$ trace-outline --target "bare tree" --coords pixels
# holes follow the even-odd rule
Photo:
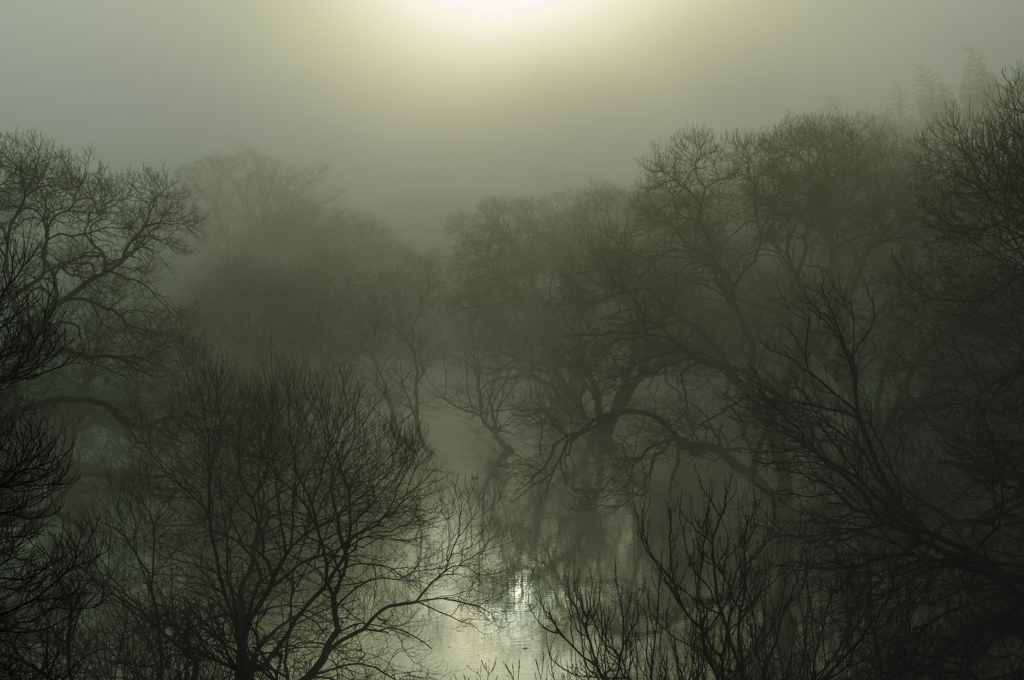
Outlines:
[[[374,671],[391,676],[414,661],[422,614],[431,610],[452,616],[469,607],[485,544],[480,540],[477,508],[433,465],[433,452],[413,428],[399,426],[342,373],[303,374],[282,368],[267,368],[236,378],[221,362],[199,358],[189,365],[176,394],[173,421],[139,454],[142,467],[135,477],[127,477],[106,528],[116,539],[119,566],[110,580],[113,596],[159,652],[151,660],[186,673],[226,673],[237,678],[291,677],[311,679]],[[135,672],[156,673],[156,666],[143,667]]]
[[[96,557],[88,523],[61,515],[66,491],[71,482],[71,441],[55,416],[20,395],[24,384],[75,360],[53,296],[35,286],[31,276],[35,263],[30,251],[8,249],[0,273],[0,678],[73,678],[87,654],[78,635],[84,613],[98,603],[99,595],[91,574]]]
[[[941,357],[947,348],[933,338],[932,351],[893,359],[892,340],[870,306],[858,305],[839,284],[823,282],[804,298],[805,318],[788,340],[773,348],[790,368],[786,373],[760,376],[756,393],[751,395],[748,419],[776,435],[768,443],[794,481],[791,502],[800,508],[799,522],[787,527],[787,534],[798,544],[815,548],[806,552],[809,568],[836,580],[869,588],[872,596],[859,606],[872,612],[885,598],[898,601],[904,619],[886,627],[863,652],[883,677],[929,676],[946,673],[964,677],[1014,677],[1021,669],[1022,632],[1020,612],[1024,606],[1024,551],[1019,532],[1023,520],[1017,483],[1021,475],[1012,452],[1020,447],[1015,431],[984,407],[990,396],[975,401]],[[818,334],[828,336],[828,355],[813,350]],[[920,349],[920,339],[913,339],[910,350]]]
[[[705,485],[697,498],[677,498],[665,507],[666,536],[655,535],[649,504],[637,509],[640,538],[652,569],[637,580],[606,578],[570,569],[563,579],[564,602],[560,611],[547,607],[541,624],[567,646],[565,653],[552,653],[552,663],[573,678],[658,678],[662,680],[702,680],[709,677],[765,680],[791,678],[821,679],[856,677],[869,666],[856,656],[875,628],[885,627],[900,610],[891,610],[892,601],[875,600],[869,609],[860,605],[873,596],[809,569],[801,551],[792,548],[776,500],[765,494],[740,495],[730,480],[720,488]]]
[[[749,184],[729,196],[730,169],[707,136],[695,133],[678,147],[652,158],[653,221],[648,223],[671,240],[652,239],[650,271],[666,286],[645,290],[636,309],[669,350],[692,361],[689,376],[719,375],[716,418],[697,420],[709,435],[730,435],[735,449],[751,452],[744,478],[756,481],[754,463],[778,481],[747,509],[708,494],[702,504],[669,508],[669,540],[657,547],[642,534],[657,578],[645,583],[566,581],[566,609],[550,612],[549,627],[574,651],[562,668],[579,677],[738,677],[1019,678],[1024,660],[1021,471],[1021,205],[1021,75],[1007,75],[989,105],[968,115],[951,106],[921,133],[916,164],[858,144],[853,156],[827,151],[834,130],[803,128],[804,139],[768,136],[747,140]],[[686,452],[692,401],[673,414],[666,405],[652,414]],[[860,160],[802,186],[790,172]],[[752,281],[773,281],[773,296],[757,307]],[[745,199],[760,201],[749,222],[740,221]],[[884,180],[901,166],[914,184]],[[689,269],[655,267],[678,257]]]
[[[21,253],[30,253],[31,262],[21,270],[22,285],[46,295],[65,331],[76,361],[48,375],[45,387],[33,395],[38,406],[58,404],[79,416],[79,431],[102,414],[131,427],[134,410],[146,401],[145,390],[132,388],[165,372],[167,352],[179,334],[177,312],[157,287],[172,254],[189,252],[201,234],[199,212],[186,191],[161,170],[150,168],[113,173],[88,150],[77,154],[34,132],[0,134],[0,256],[6,265]]]
[[[447,327],[446,380],[441,398],[474,420],[496,440],[501,466],[528,486],[558,478],[568,483],[587,504],[634,493],[636,472],[614,455],[617,415],[653,372],[640,348],[624,338],[609,342],[619,306],[608,286],[620,261],[623,233],[630,227],[625,192],[612,186],[593,186],[586,190],[541,198],[493,198],[481,202],[474,212],[456,215],[448,226],[458,239],[451,261],[453,322]]]
[[[327,189],[324,182],[328,167],[288,165],[279,160],[249,148],[243,148],[233,153],[212,155],[179,170],[178,176],[200,201],[209,215],[212,248],[217,251],[241,251],[289,244],[296,230],[301,231],[317,225],[319,218],[343,193]]]
[[[605,187],[547,199],[491,199],[450,222],[458,241],[452,267],[461,329],[485,326],[493,346],[448,360],[466,386],[480,385],[485,391],[469,391],[449,401],[501,435],[499,445],[533,484],[562,478],[593,500],[625,502],[653,488],[679,487],[692,459],[711,458],[767,490],[789,481],[767,477],[765,454],[745,436],[739,415],[754,372],[767,359],[762,346],[789,312],[778,300],[822,270],[851,283],[887,270],[892,252],[908,243],[916,228],[908,175],[908,143],[900,134],[865,117],[831,114],[789,117],[774,128],[756,133],[719,135],[707,129],[684,130],[642,156],[639,181],[631,194]]]
[[[372,273],[406,255],[379,218],[343,207],[339,202],[342,191],[331,190],[326,182],[326,167],[290,165],[248,148],[231,154],[210,156],[180,170],[180,175],[210,215],[211,243],[189,272],[185,295],[195,305],[200,326],[210,342],[243,365],[254,365],[273,356],[288,356],[308,367],[337,368],[358,362],[366,350],[362,325],[370,320],[359,317],[360,302],[373,294]]]
[[[444,268],[438,256],[409,254],[397,263],[386,266],[368,275],[357,304],[359,308],[353,331],[360,339],[360,359],[355,362],[360,375],[378,391],[395,421],[409,421],[417,431],[422,431],[431,393],[428,387],[428,372],[440,364],[441,344],[441,329],[446,317],[446,310],[443,305],[445,290]]]

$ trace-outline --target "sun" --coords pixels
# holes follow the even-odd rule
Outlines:
[[[443,4],[454,10],[477,15],[513,15],[537,11],[554,4],[553,0],[441,0]]]
[[[580,6],[588,2],[597,2],[601,0],[404,0],[408,16],[431,34],[447,42],[463,40],[463,35],[471,40],[478,39],[503,41],[512,39],[518,40],[561,31],[572,16],[580,14]]]
[[[550,68],[570,69],[579,59],[588,58],[599,45],[607,27],[601,23],[602,9],[622,0],[372,0],[379,7],[385,34],[395,38],[396,48],[382,53],[384,59],[400,65],[401,76],[419,85],[429,83],[431,93],[436,97],[445,82],[475,82],[474,96],[480,96],[479,83],[534,81]]]
[[[561,13],[572,0],[427,0],[422,7],[435,15],[435,19],[471,26],[480,26],[485,24],[510,26],[517,25],[544,24]]]

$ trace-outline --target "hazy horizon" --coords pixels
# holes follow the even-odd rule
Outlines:
[[[331,181],[346,190],[346,203],[382,215],[400,236],[420,245],[431,241],[445,215],[488,194],[544,193],[597,181],[630,182],[637,158],[651,143],[685,126],[705,125],[722,130],[770,125],[786,113],[820,109],[829,95],[858,110],[882,111],[895,83],[912,91],[917,65],[929,67],[956,92],[967,46],[982,54],[993,72],[1012,67],[1023,55],[1018,28],[1024,24],[1024,3],[990,0],[975,2],[908,0],[897,4],[875,1],[846,5],[800,0],[777,2],[688,0],[550,0],[514,11],[471,11],[454,0],[414,0],[258,2],[64,2],[13,2],[3,10],[3,130],[35,129],[69,147],[92,146],[112,167],[161,163],[173,168],[212,154],[249,146],[288,162],[331,165]]]

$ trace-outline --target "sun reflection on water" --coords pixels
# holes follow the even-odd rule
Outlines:
[[[532,587],[529,571],[519,571],[510,579],[507,592],[507,598],[506,611],[525,612],[530,610],[532,598]]]

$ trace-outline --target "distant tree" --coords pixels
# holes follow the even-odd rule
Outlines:
[[[368,274],[358,296],[351,304],[357,308],[354,317],[353,332],[359,339],[359,359],[355,363],[358,374],[377,389],[395,422],[408,421],[421,434],[431,394],[427,373],[439,365],[442,348],[441,330],[448,314],[444,304],[447,284],[443,262],[438,255],[423,256],[411,253],[394,263]]]
[[[841,97],[834,93],[829,93],[824,96],[824,100],[822,110],[826,112],[835,114],[845,112],[849,110],[849,104]]]
[[[295,235],[305,229],[316,226],[322,213],[336,203],[342,192],[328,189],[325,183],[328,166],[287,165],[279,160],[250,148],[243,148],[233,153],[212,155],[178,170],[178,176],[200,201],[207,214],[211,250],[219,251],[274,250],[281,245],[294,247]]]
[[[955,99],[949,86],[941,82],[938,77],[931,69],[918,65],[914,91],[919,124],[924,125],[933,117],[941,113],[946,105]]]
[[[324,167],[291,165],[249,149],[230,154],[209,157],[179,171],[182,178],[198,197],[216,236],[188,274],[184,298],[195,303],[199,324],[210,342],[242,364],[252,365],[274,356],[287,356],[309,367],[336,367],[353,364],[362,350],[354,316],[372,271],[394,260],[402,251],[380,220],[369,214],[355,212],[337,203],[341,193],[327,188]]]
[[[140,453],[139,468],[125,475],[104,529],[115,539],[109,592],[131,625],[117,665],[138,677],[224,675],[239,678],[287,677],[308,679],[379,673],[391,676],[407,664],[419,637],[419,614],[437,610],[453,616],[472,603],[472,590],[484,549],[472,500],[454,488],[433,463],[434,454],[414,429],[394,423],[343,374],[324,371],[314,375],[269,366],[238,377],[222,362],[200,357],[189,364],[180,381],[169,423]]]
[[[997,77],[986,68],[984,56],[970,48],[965,48],[967,58],[964,66],[959,95],[959,105],[966,110],[975,110],[985,105],[989,97],[997,94]]]
[[[911,110],[909,96],[906,90],[897,83],[891,92],[889,99],[889,103],[882,117],[882,119],[893,124],[898,128],[905,131],[910,131],[914,126],[914,121]]]

